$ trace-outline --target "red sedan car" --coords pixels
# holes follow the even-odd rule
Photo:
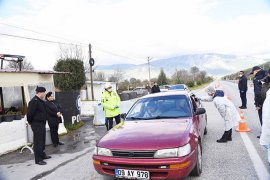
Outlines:
[[[202,139],[204,134],[206,134],[206,118],[205,109],[201,107],[200,102],[195,100],[187,91],[175,91],[173,92],[167,92],[148,95],[138,100],[128,112],[124,121],[113,128],[96,144],[95,152],[93,156],[93,163],[95,168],[98,173],[111,176],[116,178],[133,179],[179,179],[187,176],[191,174],[198,176],[202,173]]]

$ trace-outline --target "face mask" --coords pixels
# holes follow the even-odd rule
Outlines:
[[[242,77],[244,75],[240,74],[239,77]]]
[[[112,92],[112,88],[110,88],[106,90],[109,92]]]

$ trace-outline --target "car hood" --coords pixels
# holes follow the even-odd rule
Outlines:
[[[187,118],[185,119],[173,119],[151,120],[129,121],[125,121],[121,123],[112,129],[98,142],[97,146],[117,150],[154,150],[170,148],[179,147],[185,145],[189,140],[189,130],[187,130],[191,123],[191,119]]]

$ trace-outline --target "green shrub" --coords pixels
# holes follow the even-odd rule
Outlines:
[[[62,90],[79,90],[85,83],[85,77],[83,61],[76,59],[59,59],[53,69],[56,71],[63,72],[69,72],[65,74],[58,74],[54,75],[54,83],[56,87]]]
[[[194,82],[192,81],[188,81],[187,84],[188,87],[193,87],[194,86]]]

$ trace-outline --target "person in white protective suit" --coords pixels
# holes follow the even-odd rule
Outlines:
[[[220,140],[219,138],[217,141],[219,143],[225,143],[228,141],[232,141],[232,129],[233,127],[238,125],[238,123],[240,120],[240,116],[234,105],[228,98],[224,96],[224,92],[221,90],[215,90],[214,87],[210,86],[206,89],[208,96],[204,96],[197,98],[203,101],[209,102],[213,101],[215,105],[215,106],[224,120],[224,133]]]
[[[266,98],[263,105],[262,122],[263,120],[262,128],[262,132],[260,138],[260,144],[266,148],[268,152],[268,158],[269,168],[270,166],[270,90],[268,90],[266,94]]]

